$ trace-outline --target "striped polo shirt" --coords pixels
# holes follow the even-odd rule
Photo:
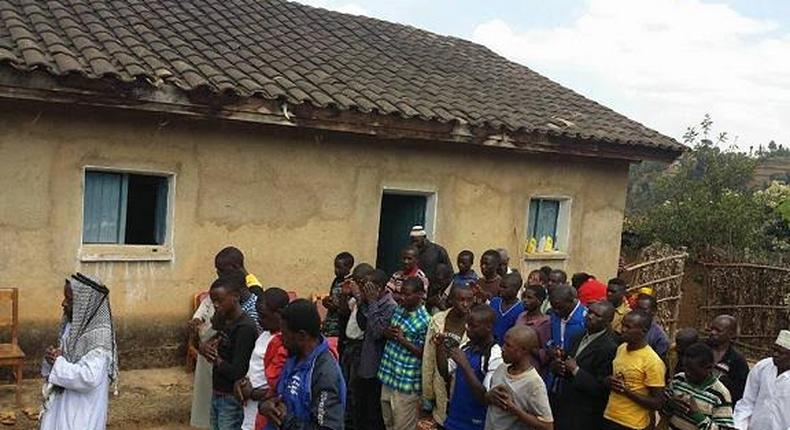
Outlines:
[[[735,428],[732,416],[732,405],[729,391],[717,377],[711,376],[699,385],[690,384],[683,372],[675,375],[666,390],[669,397],[690,397],[696,404],[698,412],[692,413],[686,413],[680,408],[674,406],[672,402],[667,402],[664,412],[669,418],[669,427],[674,430],[692,430],[716,428]]]

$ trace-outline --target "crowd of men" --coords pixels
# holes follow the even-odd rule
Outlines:
[[[390,275],[342,251],[334,260],[335,276],[321,305],[327,309],[323,319],[315,303],[305,299],[292,299],[279,287],[262,288],[256,277],[245,269],[243,253],[232,246],[219,251],[214,261],[218,276],[188,326],[197,334],[200,355],[196,364],[191,426],[212,429],[357,430],[416,430],[421,417],[430,416],[435,428],[451,430],[534,429],[651,429],[659,425],[678,430],[699,429],[785,430],[790,428],[790,330],[779,332],[772,355],[751,368],[733,344],[737,329],[735,317],[720,315],[711,322],[707,339],[689,327],[678,331],[674,349],[656,317],[658,301],[649,289],[629,295],[627,282],[615,277],[605,284],[585,272],[572,275],[570,284],[565,272],[546,267],[523,276],[509,266],[506,250],[486,250],[479,259],[479,275],[473,268],[475,255],[466,249],[458,254],[455,272],[444,248],[428,240],[422,227],[412,229],[410,245],[402,251],[402,269]],[[46,429],[104,429],[108,386],[115,376],[114,340],[106,288],[82,275],[68,279],[64,291],[64,319],[60,348],[50,348],[46,358],[50,397],[41,426]]]

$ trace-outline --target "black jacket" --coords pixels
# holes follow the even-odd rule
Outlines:
[[[447,264],[453,271],[453,265],[449,258],[447,251],[440,245],[426,240],[425,246],[420,251],[418,258],[418,264],[420,268],[426,275],[429,279],[433,279],[435,275],[437,265],[441,263]]]
[[[606,378],[612,374],[612,363],[615,357],[618,346],[616,335],[610,330],[590,343],[577,357],[577,350],[585,332],[579,334],[572,341],[569,355],[575,358],[579,368],[575,376],[569,377],[563,381],[562,390],[558,393],[551,394],[555,430],[599,430],[602,426],[603,415],[609,396],[609,390],[604,384]]]
[[[749,372],[749,367],[747,362],[741,353],[731,345],[720,361],[716,365],[715,369],[720,375],[720,380],[730,392],[733,405],[742,398]]]

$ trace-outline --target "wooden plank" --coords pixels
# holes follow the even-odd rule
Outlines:
[[[770,309],[786,310],[790,311],[790,306],[786,305],[783,306],[779,305],[773,305],[751,304],[734,304],[730,305],[711,305],[699,306],[699,309],[705,309],[703,310],[714,309],[759,309],[772,310]]]
[[[732,268],[749,268],[766,269],[770,270],[786,272],[790,273],[790,268],[780,267],[767,265],[763,265],[750,263],[724,263],[706,262],[702,262],[702,264],[708,267],[721,268],[729,267]]]
[[[628,272],[640,268],[667,261],[677,259],[689,257],[687,253],[681,253],[683,254],[678,254],[671,256],[664,257],[657,259],[641,263],[626,267],[624,271]]]
[[[685,275],[682,273],[673,275],[643,283],[629,288],[628,291],[632,291],[649,286],[681,278]]]

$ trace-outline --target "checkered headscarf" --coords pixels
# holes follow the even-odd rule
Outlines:
[[[76,363],[89,352],[97,349],[101,349],[111,354],[111,361],[109,369],[109,377],[113,383],[117,381],[117,351],[109,298],[109,290],[97,280],[78,273],[68,278],[73,294],[73,302],[71,328],[68,337],[62,347],[63,355],[70,363]]]

